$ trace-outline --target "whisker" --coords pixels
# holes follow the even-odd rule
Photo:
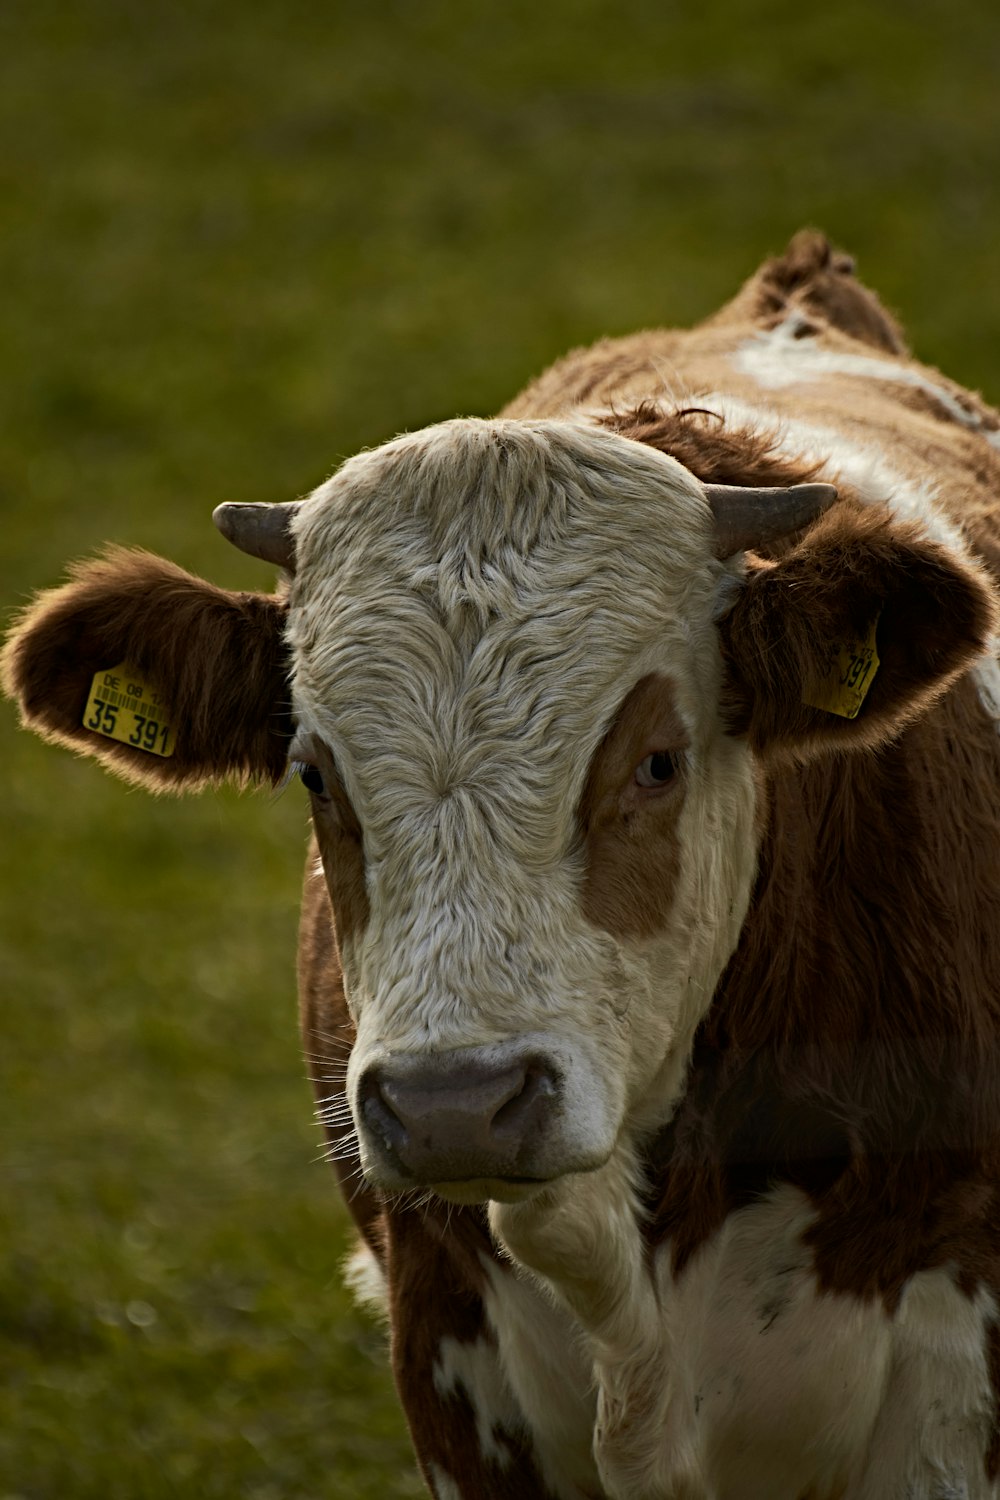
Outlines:
[[[317,1122],[324,1128],[324,1132],[328,1135],[335,1132],[338,1139],[349,1130],[353,1132],[354,1127],[353,1120],[349,1115],[341,1116],[326,1116],[318,1112],[315,1117]]]

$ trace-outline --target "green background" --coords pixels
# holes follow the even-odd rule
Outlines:
[[[802,223],[818,224],[858,256],[862,273],[902,315],[918,354],[997,400],[1000,338],[1000,9],[989,0],[909,0],[906,5],[676,2],[328,3],[149,5],[36,1],[0,10],[0,564],[6,606],[59,579],[64,563],[110,540],[145,545],[227,586],[269,587],[269,570],[225,547],[208,520],[218,501],[287,499],[310,488],[356,448],[453,413],[488,413],[570,345],[653,322],[687,323],[709,312]],[[0,1095],[0,1497],[400,1498],[420,1493],[376,1329],[349,1305],[338,1276],[349,1239],[312,1114],[295,1035],[293,961],[305,813],[303,793],[153,800],[16,731],[9,709],[0,723],[3,764]]]

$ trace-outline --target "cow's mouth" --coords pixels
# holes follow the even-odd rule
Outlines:
[[[431,1184],[431,1192],[450,1203],[462,1206],[471,1206],[493,1201],[504,1203],[523,1203],[550,1184],[551,1178],[510,1177],[454,1180]]]

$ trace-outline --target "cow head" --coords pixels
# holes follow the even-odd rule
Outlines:
[[[430,1186],[457,1201],[525,1198],[540,1183],[601,1166],[623,1134],[655,1127],[670,1113],[697,1025],[738,939],[755,876],[761,766],[770,760],[871,747],[900,729],[980,651],[993,621],[987,588],[968,566],[880,515],[838,505],[775,564],[746,558],[745,549],[812,519],[834,496],[822,485],[771,498],[707,489],[671,457],[582,423],[459,421],[422,431],[355,458],[298,507],[224,508],[219,525],[244,548],[288,567],[287,596],[229,595],[143,554],[114,553],[29,609],[7,646],[6,679],[32,728],[107,759],[118,772],[160,787],[229,776],[278,779],[290,760],[308,787],[356,1035],[346,1082],[367,1176],[385,1189]],[[167,760],[91,731],[82,717],[93,673],[125,661],[159,685],[176,727],[177,754]],[[856,719],[811,706],[831,650],[874,629],[881,663]]]

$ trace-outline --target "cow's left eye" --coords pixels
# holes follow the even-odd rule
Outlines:
[[[654,789],[664,786],[670,782],[676,773],[676,761],[668,751],[658,751],[647,756],[636,769],[634,778],[637,785],[646,788]]]

